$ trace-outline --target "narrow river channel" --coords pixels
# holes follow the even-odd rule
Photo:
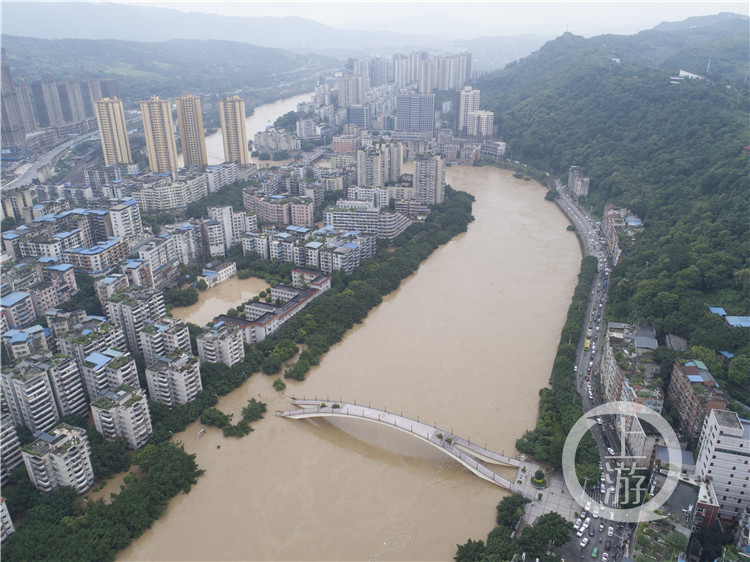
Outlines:
[[[189,494],[174,498],[163,517],[118,557],[123,560],[451,560],[457,544],[469,538],[484,539],[493,525],[495,506],[505,491],[475,476],[434,449],[401,432],[362,421],[298,421],[274,417],[274,411],[289,409],[288,395],[368,403],[445,428],[496,451],[514,454],[514,441],[536,422],[539,389],[546,384],[582,257],[574,233],[566,231],[567,221],[555,205],[543,200],[544,189],[537,184],[513,178],[510,172],[489,167],[453,167],[448,169],[448,183],[475,195],[474,221],[466,232],[436,251],[425,263],[340,343],[329,352],[303,383],[289,383],[284,395],[272,390],[272,378],[257,373],[241,388],[220,399],[219,408],[236,416],[251,396],[268,402],[269,414],[243,439],[224,438],[214,427],[197,440],[198,422],[177,437],[206,472]],[[506,468],[502,473],[513,478],[514,471]]]

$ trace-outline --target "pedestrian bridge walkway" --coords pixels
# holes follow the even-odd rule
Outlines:
[[[277,412],[277,416],[295,419],[302,419],[316,417],[342,417],[355,418],[390,426],[421,439],[455,459],[478,476],[506,489],[521,493],[521,487],[494,472],[482,463],[487,462],[521,468],[522,462],[518,459],[509,457],[496,453],[446,431],[400,415],[366,406],[342,402],[324,402],[320,400],[292,399],[292,404],[300,408],[282,412]]]

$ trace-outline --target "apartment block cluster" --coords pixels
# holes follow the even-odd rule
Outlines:
[[[651,354],[658,346],[652,328],[609,322],[601,367],[601,381],[606,401],[623,401],[647,406],[660,414],[667,399],[678,416],[678,430],[683,437],[697,445],[693,452],[682,450],[678,452],[682,463],[682,479],[700,490],[700,505],[692,516],[696,527],[712,527],[715,521],[730,525],[741,522],[750,504],[750,421],[727,409],[727,397],[705,364],[698,359],[679,359],[674,363],[669,385],[665,397]],[[657,466],[665,471],[669,470],[669,452],[662,436],[650,425],[634,417],[612,421],[634,463],[643,468]]]
[[[14,82],[4,47],[2,53],[2,149],[7,154],[38,154],[52,147],[62,139],[94,130],[96,126],[96,101],[102,97],[119,96],[119,87],[116,78],[108,79],[87,78],[80,80],[69,79],[61,81],[41,80],[27,84],[22,80],[18,83]]]

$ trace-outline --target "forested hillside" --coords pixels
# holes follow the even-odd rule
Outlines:
[[[748,18],[719,16],[714,19],[698,19],[689,25],[672,24],[628,37],[604,36],[588,39],[567,34],[546,44],[540,51],[498,72],[481,77],[475,84],[481,91],[481,108],[494,110],[502,139],[508,142],[512,157],[567,179],[568,166],[578,165],[591,180],[590,194],[581,203],[598,216],[606,203],[629,207],[644,220],[645,229],[611,276],[607,319],[648,323],[656,328],[660,337],[669,332],[688,338],[690,345],[705,347],[707,359],[714,359],[720,349],[735,353],[739,372],[712,360],[719,379],[731,384],[735,395],[747,399],[747,379],[750,368],[750,329],[724,327],[721,318],[706,311],[706,304],[724,307],[730,315],[750,315],[750,246],[748,237],[750,185],[746,148],[750,142],[748,127]],[[670,80],[681,68],[707,76],[704,80],[692,79],[671,85]],[[726,381],[729,372],[737,384]]]
[[[23,78],[28,82],[47,78],[49,72],[52,80],[62,80],[72,76],[75,80],[91,76],[99,78],[118,78],[122,97],[126,103],[133,104],[154,94],[164,97],[173,97],[190,93],[232,93],[245,89],[258,93],[269,92],[283,83],[291,85],[308,80],[305,91],[312,89],[314,72],[338,65],[335,60],[315,55],[305,56],[278,49],[259,47],[245,43],[211,40],[174,40],[159,42],[142,42],[115,40],[94,40],[72,39],[50,40],[3,35],[2,40],[15,80]]]

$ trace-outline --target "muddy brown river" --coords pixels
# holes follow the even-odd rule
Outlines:
[[[220,399],[219,408],[236,416],[251,396],[268,402],[269,414],[243,439],[224,438],[215,427],[195,439],[202,426],[196,422],[178,437],[206,472],[189,494],[176,497],[158,522],[118,557],[122,560],[450,560],[467,538],[484,539],[493,526],[496,503],[506,493],[412,436],[361,420],[307,421],[276,418],[273,412],[290,408],[289,395],[366,403],[437,425],[496,451],[512,455],[516,438],[536,423],[539,389],[546,384],[582,257],[574,233],[566,231],[567,220],[554,204],[543,201],[544,189],[537,184],[513,178],[511,173],[491,167],[449,167],[448,183],[477,196],[470,230],[442,247],[341,342],[329,352],[303,383],[289,382],[283,395],[272,390],[273,378],[257,373],[241,388]],[[506,467],[499,472],[512,478],[515,471]]]

